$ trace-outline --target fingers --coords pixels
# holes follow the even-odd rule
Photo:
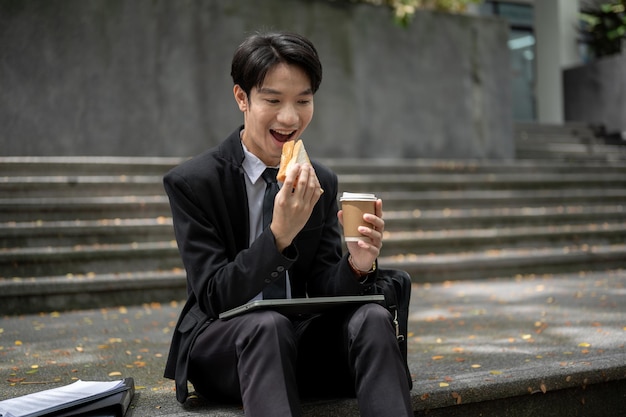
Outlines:
[[[301,164],[293,163],[287,171],[287,175],[283,187],[291,191],[293,195],[306,201],[314,200],[316,202],[323,193],[323,190],[316,175],[313,167],[309,163]]]
[[[367,235],[373,235],[369,237],[375,238],[379,238],[382,242],[382,236],[384,231],[385,225],[383,218],[382,204],[382,200],[378,199],[375,204],[375,214],[365,213],[363,217],[366,222],[372,225],[371,230],[364,230],[367,228],[363,228],[363,232],[367,233]]]
[[[363,214],[363,220],[369,225],[365,226],[359,226],[358,230],[366,239],[354,242],[347,242],[348,249],[353,256],[360,258],[364,256],[368,258],[373,256],[374,260],[378,256],[383,245],[383,239],[385,223],[382,217],[382,200],[378,199],[375,205],[375,214]],[[343,211],[339,209],[337,216],[340,223],[343,227]]]

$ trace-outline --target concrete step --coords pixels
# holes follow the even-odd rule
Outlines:
[[[516,145],[516,157],[523,159],[554,159],[556,158],[564,160],[582,159],[604,161],[622,161],[626,160],[626,147],[619,147],[614,145],[594,144],[560,143],[530,143],[528,144],[520,144]]]
[[[463,416],[508,417],[549,416],[622,417],[626,398],[626,371],[624,329],[626,269],[541,276],[520,276],[514,279],[468,280],[413,284],[409,316],[408,361],[414,384],[411,394],[415,416],[457,417]],[[192,417],[200,415],[230,417],[244,415],[240,405],[190,399],[182,406],[175,401],[173,382],[162,378],[164,362],[184,296],[174,295],[168,302],[122,303],[102,308],[91,306],[81,310],[52,309],[50,314],[37,311],[33,314],[4,316],[1,322],[3,346],[0,372],[14,382],[5,382],[0,393],[1,400],[68,384],[76,380],[105,380],[134,377],[137,390],[131,408],[133,417]],[[359,417],[356,400],[349,398],[305,400],[303,416],[328,416]],[[164,277],[143,275],[123,283],[125,291],[145,280],[147,288],[168,287]],[[51,293],[71,280],[56,283],[23,282],[24,290],[42,294],[37,286],[48,286]],[[73,295],[84,302],[97,299],[88,293]],[[98,283],[104,287],[115,276]],[[118,371],[122,376],[109,376]]]
[[[173,264],[166,267],[151,269],[144,264],[141,269],[127,266],[118,272],[98,272],[87,270],[37,276],[21,275],[0,277],[0,314],[18,314],[73,309],[103,307],[127,303],[152,302],[167,302],[175,294],[184,295],[186,288],[185,273],[180,264],[175,247],[160,244],[155,247],[141,246],[136,248],[119,246],[116,255],[124,257],[124,250],[128,258],[138,256],[154,256],[163,263],[167,259]],[[408,271],[416,283],[431,283],[458,280],[536,276],[585,271],[600,271],[608,269],[626,269],[626,243],[590,245],[584,244],[555,247],[522,248],[514,247],[435,254],[420,254],[408,253],[391,256],[384,255],[379,258],[379,267],[384,268],[397,268]],[[75,256],[92,256],[87,251],[76,254],[68,249],[55,254],[40,254],[61,260],[71,267],[65,258]],[[104,259],[103,261],[115,266],[115,262]],[[5,263],[1,269],[8,268]]]
[[[618,266],[626,266],[626,251],[623,244],[626,233],[626,223],[553,226],[551,227],[525,227],[501,229],[472,229],[424,232],[388,232],[381,255],[381,263],[401,264],[403,269],[416,273],[418,277],[444,275],[444,279],[462,279],[468,272],[464,269],[470,264],[477,266],[468,278],[476,278],[506,275],[512,270],[541,273],[552,269],[556,263],[559,268],[567,267],[567,271],[589,269],[595,269],[592,264],[600,260],[616,261]],[[0,249],[0,277],[7,279],[15,277],[72,276],[157,270],[167,270],[182,267],[175,240],[106,244],[100,243],[69,246],[25,247]],[[612,248],[609,257],[595,256],[607,247]],[[558,262],[552,262],[556,253]]]
[[[556,247],[566,247],[574,243],[580,245],[585,244],[589,246],[604,244],[622,243],[626,234],[626,221],[614,223],[587,224],[573,225],[527,226],[473,229],[452,229],[425,231],[409,231],[387,232],[384,241],[383,255],[409,254],[443,254],[482,250],[505,247],[512,248],[535,248],[544,245],[550,245]]]
[[[609,143],[605,138],[597,136],[593,128],[582,123],[567,123],[563,125],[546,125],[534,123],[517,123],[514,129],[516,153],[516,159],[550,160],[573,161],[577,160],[600,161],[626,161],[626,146],[615,143]]]
[[[134,195],[138,196],[145,195],[154,195],[164,193],[162,182],[162,176],[134,175],[120,175],[116,176],[106,175],[85,175],[77,176],[59,175],[55,176],[16,176],[0,177],[0,192],[4,195],[10,195],[14,198],[29,197],[65,197],[89,195],[96,196]]]
[[[385,204],[385,227],[386,231],[420,230],[424,231],[477,228],[489,228],[526,225],[535,226],[570,224],[599,223],[617,221],[623,221],[626,217],[626,206],[622,204],[589,204],[541,206],[507,207],[492,207],[428,209],[420,210],[421,209],[389,211]]]
[[[626,234],[626,222],[612,223],[531,227],[512,227],[508,228],[386,232],[382,256],[387,259],[418,257],[424,263],[423,256],[446,259],[451,268],[454,263],[466,264],[468,252],[477,253],[488,251],[499,254],[501,258],[508,257],[499,248],[532,251],[543,244],[561,249],[574,245],[592,247],[622,243]],[[116,243],[76,244],[72,246],[33,246],[11,247],[0,250],[0,269],[4,278],[56,275],[79,275],[166,269],[182,267],[175,241],[148,241]],[[492,277],[502,273],[500,264],[493,264],[481,267],[483,271],[489,270]],[[568,261],[572,267],[585,268],[589,262],[587,258]],[[522,262],[517,254],[511,259]]]
[[[0,223],[0,248],[68,246],[106,244],[133,242],[144,242],[167,241],[174,239],[172,221],[171,217],[162,217],[153,218],[122,218],[92,220],[36,221]]]
[[[521,175],[515,172],[505,173],[475,173],[410,173],[340,174],[339,181],[342,190],[361,192],[365,191],[376,192],[387,190],[418,191],[481,190],[489,190],[516,189],[520,190],[555,189],[580,189],[601,187],[607,185],[626,188],[626,172],[590,173],[581,172],[567,173],[525,173]],[[138,196],[163,194],[162,176],[151,175],[93,175],[69,176],[58,175],[54,176],[12,176],[0,177],[0,193],[16,198],[51,197],[134,195]]]
[[[502,247],[479,251],[465,251],[456,253],[434,254],[414,254],[410,253],[394,256],[382,256],[378,262],[386,267],[402,269],[410,273],[414,282],[440,282],[449,280],[514,277],[526,274],[535,275],[610,269],[626,268],[626,243],[590,246],[584,243],[579,245],[573,243],[567,246],[558,247],[516,248]]]
[[[480,173],[444,174],[376,174],[340,175],[339,180],[342,190],[355,190],[361,193],[368,190],[376,192],[387,190],[418,191],[490,190],[505,190],[509,189],[524,190],[559,189],[579,189],[603,187],[609,185],[613,187],[626,187],[626,176],[622,173],[560,173],[556,174],[542,173],[526,173],[522,175],[513,172],[496,174]]]
[[[406,232],[416,241],[422,242],[425,237],[444,233],[451,237],[476,232],[475,237],[496,234],[502,229],[528,227],[542,233],[544,227],[560,226],[568,229],[586,226],[590,230],[610,230],[610,224],[626,221],[626,205],[578,205],[574,206],[452,209],[412,210],[397,211],[385,210],[385,229],[388,233],[386,239],[398,239],[396,232]],[[172,217],[161,216],[156,218],[118,218],[91,220],[44,220],[0,223],[0,248],[66,246],[165,241],[173,240]]]
[[[411,174],[430,173],[509,173],[514,172],[518,174],[529,173],[575,173],[582,169],[585,173],[626,173],[626,166],[619,161],[609,161],[603,162],[591,160],[562,161],[532,160],[448,160],[373,158],[369,159],[345,158],[338,159],[328,158],[318,159],[338,174],[390,174],[407,173]],[[100,176],[104,175],[113,176],[163,176],[168,170],[182,162],[183,158],[127,157],[0,157],[0,177],[21,176]]]
[[[182,158],[156,157],[127,157],[117,156],[113,157],[103,156],[74,157],[56,156],[0,156],[0,176],[39,176],[72,175],[78,176],[83,175],[163,175],[170,169],[182,162]]]
[[[530,190],[481,190],[459,191],[430,191],[416,192],[394,191],[382,191],[376,195],[384,200],[384,208],[388,207],[392,210],[410,210],[438,209],[479,208],[498,207],[503,208],[526,207],[574,205],[602,202],[610,204],[619,204],[626,201],[626,189],[605,187],[600,189],[552,189]]]
[[[380,265],[408,270],[417,281],[499,277],[567,271],[596,270],[605,266],[626,267],[626,164],[617,162],[600,163],[592,161],[498,161],[328,160],[328,165],[339,173],[341,191],[373,191],[384,200],[386,235]],[[149,282],[136,276],[166,277],[168,291],[147,289],[155,300],[165,299],[172,287],[184,293],[184,274],[174,239],[169,204],[161,185],[162,174],[181,160],[164,158],[75,158],[0,158],[5,164],[0,164],[0,191],[0,291],[22,301],[13,307],[29,305],[28,298],[39,300],[33,305],[45,305],[48,296],[59,306],[73,307],[80,297],[72,294],[91,293],[90,304],[98,296],[105,307],[119,298],[117,287],[133,286],[128,281]],[[21,283],[34,281],[55,283],[41,288],[58,288],[54,296],[32,294],[17,297],[16,288],[24,288]],[[131,298],[142,299],[141,289],[137,289]],[[98,290],[88,286],[94,282],[101,284]],[[103,283],[112,280],[109,288]]]
[[[408,210],[478,208],[500,207],[504,208],[549,206],[547,207],[602,203],[609,204],[619,204],[626,201],[626,187],[614,186],[610,183],[610,187],[587,189],[575,188],[557,189],[512,189],[490,190],[406,191],[376,191],[377,196],[383,199],[385,209],[390,211]],[[20,222],[29,221],[122,218],[152,218],[169,215],[169,203],[167,197],[163,195],[81,196],[67,197],[34,197],[0,198],[0,222]]]
[[[182,266],[175,240],[156,242],[136,242],[116,244],[75,245],[71,247],[63,246],[12,248],[0,250],[0,269],[4,277],[35,277],[51,275],[88,275],[108,273],[118,273],[153,270],[166,270]]]
[[[93,220],[113,218],[154,218],[171,215],[169,202],[165,194],[160,195],[140,196],[129,195],[94,197],[89,196],[73,197],[8,198],[0,197],[0,222],[15,222],[61,220]]]
[[[168,302],[172,300],[183,300],[186,295],[185,273],[180,267],[167,270],[154,270],[128,271],[113,273],[77,273],[52,276],[0,278],[0,315],[35,314],[41,312],[63,311],[81,309],[102,308],[120,305],[140,305],[144,303]]]
[[[517,121],[514,126],[514,133],[517,135],[521,135],[534,136],[542,134],[565,136],[574,139],[578,137],[596,137],[593,127],[589,123],[585,122],[568,121],[563,123],[547,123],[527,122]]]

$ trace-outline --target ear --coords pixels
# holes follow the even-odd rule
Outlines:
[[[244,112],[247,110],[248,104],[248,99],[247,95],[243,89],[237,84],[233,87],[233,91],[235,99],[240,110],[240,111]]]

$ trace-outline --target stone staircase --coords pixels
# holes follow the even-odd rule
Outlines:
[[[384,200],[386,234],[380,265],[407,270],[417,283],[626,268],[626,158],[620,147],[613,146],[602,160],[595,151],[589,158],[561,156],[505,161],[373,160],[324,160],[339,176],[341,190],[374,192]],[[168,202],[161,184],[163,174],[181,160],[172,158],[57,157],[1,157],[0,162],[0,314],[64,310],[185,298],[185,277],[174,239]]]
[[[531,159],[584,160],[613,161],[626,159],[626,146],[615,146],[618,142],[597,135],[594,127],[582,122],[570,122],[561,124],[516,123],[514,130],[517,159]],[[625,141],[622,145],[626,145]]]

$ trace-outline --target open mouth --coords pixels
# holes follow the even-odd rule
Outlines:
[[[286,142],[292,139],[296,132],[296,130],[282,131],[281,131],[270,129],[271,134],[277,141],[282,142]]]

